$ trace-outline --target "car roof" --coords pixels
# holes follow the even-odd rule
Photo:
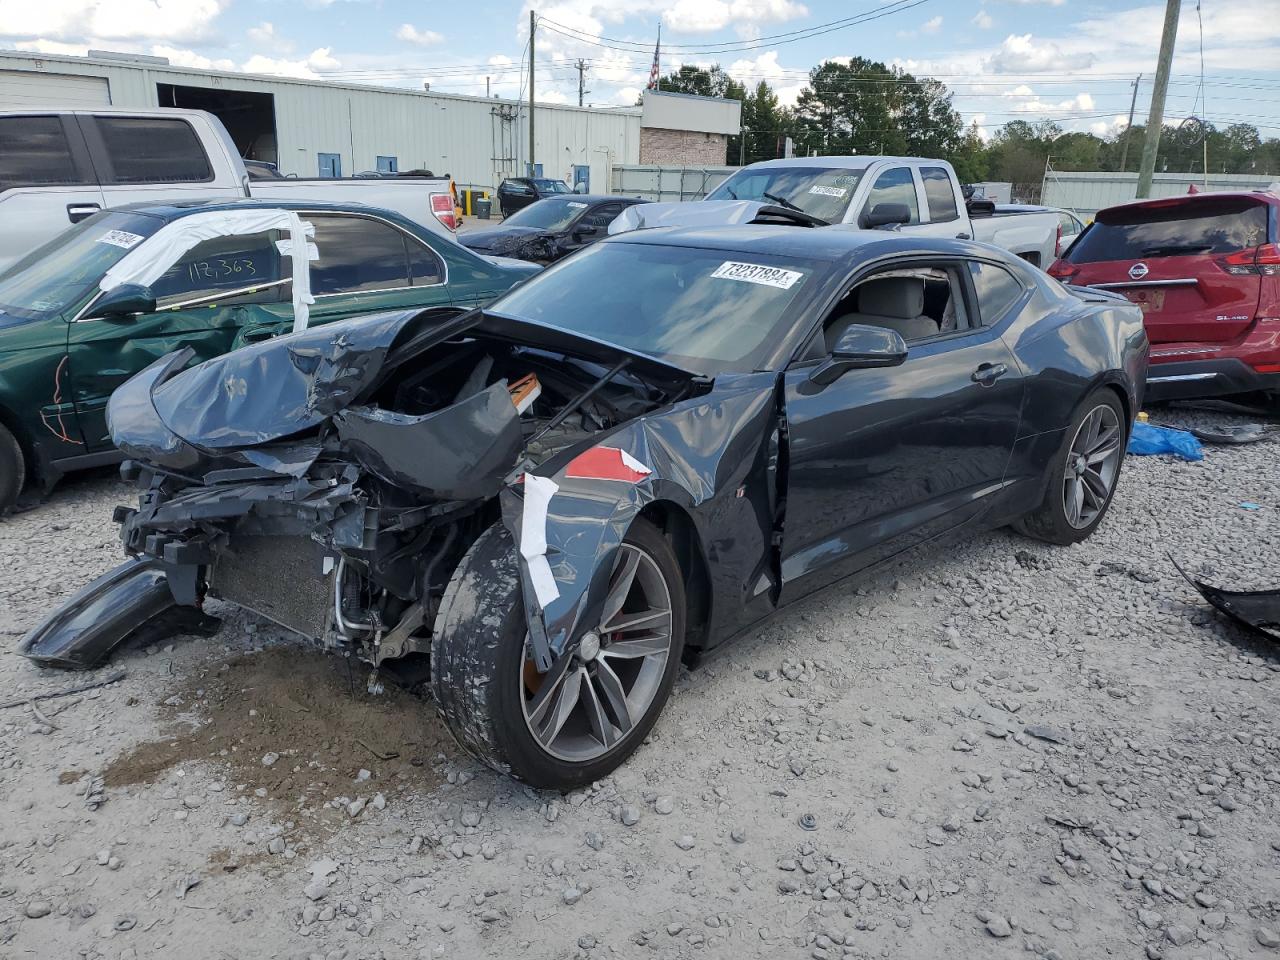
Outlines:
[[[936,166],[946,166],[945,161],[924,158],[875,155],[800,157],[761,161],[740,169],[747,170],[777,168],[812,167],[863,170],[878,162],[908,163],[925,164]]]
[[[1098,211],[1098,215],[1121,210],[1128,211],[1150,209],[1165,209],[1186,205],[1211,204],[1215,202],[1249,200],[1268,204],[1274,206],[1280,206],[1280,195],[1267,189],[1252,191],[1208,191],[1132,201],[1103,208]]]
[[[108,212],[120,211],[138,213],[159,217],[169,221],[175,220],[198,213],[237,210],[272,209],[343,213],[363,213],[407,223],[412,222],[394,211],[374,206],[350,202],[316,201],[280,201],[237,198],[233,199],[221,199],[161,202],[141,202],[111,207]]]
[[[642,198],[624,195],[602,194],[560,194],[550,197],[543,198],[536,202],[554,201],[583,202],[592,204],[617,201],[634,203],[643,202],[650,202]]]
[[[995,247],[974,242],[837,226],[818,228],[764,224],[705,226],[642,229],[614,235],[603,241],[609,243],[627,243],[709,249],[730,253],[752,254],[834,262],[850,261],[874,256],[900,254],[978,256],[988,259],[1007,259],[1009,255]]]

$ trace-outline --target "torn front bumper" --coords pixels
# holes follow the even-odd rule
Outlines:
[[[85,669],[95,666],[130,635],[175,605],[162,564],[153,559],[130,559],[82,588],[20,642],[19,653],[43,665]]]

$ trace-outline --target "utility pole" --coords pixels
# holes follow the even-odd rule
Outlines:
[[[535,127],[534,122],[535,86],[535,45],[536,13],[531,9],[529,17],[530,36],[529,41],[529,95],[528,99],[529,171],[530,176],[534,175],[535,151]]]
[[[1136,99],[1142,74],[1139,74],[1133,83],[1133,92],[1129,114],[1122,144],[1122,153],[1120,163],[1120,172],[1125,172],[1130,135],[1136,106]]]
[[[1176,39],[1181,0],[1167,0],[1159,57],[1147,123],[1136,194],[1137,199],[1149,198],[1163,123],[1163,115],[1169,77]]]
[[[584,106],[584,95],[587,92],[584,88],[584,82],[586,66],[585,60],[580,58],[575,65],[579,75],[578,86],[578,107]]]
[[[748,131],[746,127],[742,127],[739,135],[740,143],[740,147],[739,166],[745,166],[745,142]]]
[[[486,75],[486,99],[490,98],[490,77]]]

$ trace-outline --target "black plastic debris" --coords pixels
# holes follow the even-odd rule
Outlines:
[[[1263,439],[1275,432],[1274,428],[1260,423],[1244,423],[1246,424],[1225,425],[1214,428],[1190,428],[1190,432],[1198,439],[1206,443],[1224,445],[1237,445],[1255,442]]]
[[[1272,640],[1280,640],[1280,589],[1256,591],[1229,591],[1212,586],[1192,577],[1171,557],[1171,561],[1179,572],[1212,606],[1247,628]]]

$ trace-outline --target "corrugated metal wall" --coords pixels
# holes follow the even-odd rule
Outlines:
[[[1052,171],[1044,180],[1042,201],[1046,205],[1070,209],[1082,216],[1091,217],[1100,209],[1133,200],[1136,194],[1137,173],[1085,172],[1060,173]],[[1161,173],[1154,176],[1151,193],[1152,198],[1186,194],[1193,184],[1198,190],[1205,190],[1204,175],[1191,173]],[[1278,178],[1272,176],[1218,175],[1210,174],[1208,190],[1254,190],[1266,188]]]
[[[158,107],[157,83],[273,94],[280,169],[287,174],[318,176],[318,153],[339,153],[344,176],[377,168],[377,156],[395,156],[400,170],[425,167],[438,174],[449,173],[462,184],[493,188],[504,174],[523,175],[528,149],[526,106],[504,100],[212,72],[65,57],[40,57],[0,53],[0,71],[106,78],[113,107]],[[613,163],[636,163],[639,155],[640,111],[633,109],[615,110],[537,104],[535,160],[543,165],[543,175],[572,181],[573,165],[589,166],[592,190],[606,191]],[[60,103],[57,84],[48,83],[48,107],[82,106]]]
[[[733,166],[689,167],[616,164],[613,168],[611,189],[613,193],[644,198],[653,201],[675,202],[699,199],[703,197],[739,168]]]

